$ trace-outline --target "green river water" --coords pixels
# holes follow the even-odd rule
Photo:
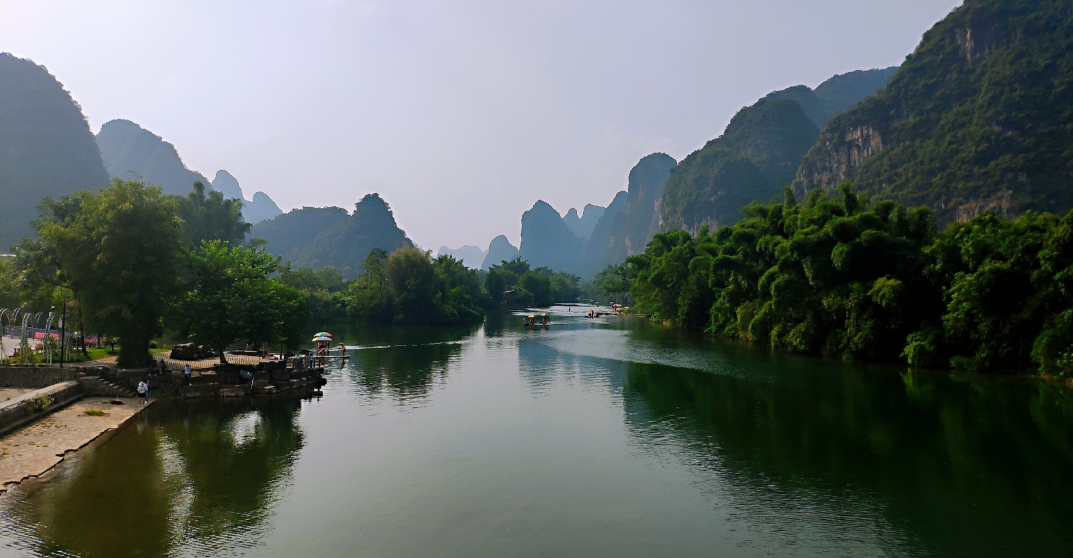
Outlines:
[[[0,554],[40,556],[534,556],[1072,556],[1073,546],[1073,395],[1067,389],[1028,380],[964,377],[785,355],[697,334],[673,331],[636,319],[586,319],[556,310],[548,327],[529,330],[516,318],[494,316],[474,330],[400,328],[340,329],[335,332],[352,346],[350,362],[332,371],[322,397],[200,401],[160,400],[105,442],[82,450],[41,480],[27,482],[0,497]]]

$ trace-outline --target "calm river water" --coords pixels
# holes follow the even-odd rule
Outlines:
[[[105,443],[79,453],[46,479],[25,484],[0,497],[0,554],[64,556],[413,556],[1073,556],[1073,395],[1067,390],[1031,382],[931,374],[769,353],[765,350],[614,317],[594,321],[555,312],[550,326],[529,331],[514,317],[494,317],[476,330],[382,328],[336,332],[354,347],[349,363],[333,371],[321,398],[204,402],[160,401]]]

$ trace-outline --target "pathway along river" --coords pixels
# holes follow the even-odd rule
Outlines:
[[[105,556],[154,555],[390,556],[1071,556],[1073,550],[1073,398],[1068,390],[1031,381],[949,376],[775,354],[765,350],[619,318],[592,320],[556,313],[548,327],[527,330],[516,317],[494,318],[477,331],[390,328],[344,332],[353,349],[351,362],[332,373],[322,399],[209,402],[159,401],[142,418],[41,481],[29,482],[0,498],[0,542],[4,554]]]

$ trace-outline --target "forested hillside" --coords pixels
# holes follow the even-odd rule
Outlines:
[[[883,92],[831,120],[803,162],[796,185],[798,192],[819,188],[832,189],[846,179],[879,197],[905,205],[928,205],[943,223],[970,218],[990,209],[1010,216],[1029,210],[1065,211],[1073,205],[1073,3],[1066,0],[969,0],[926,33],[917,49],[910,55]]]
[[[56,198],[72,194],[79,190],[98,190],[108,186],[109,178],[104,168],[92,133],[80,107],[58,81],[44,67],[8,54],[0,54],[0,253],[8,252],[11,246],[31,234],[30,221],[37,213],[37,208],[45,194]]]
[[[317,269],[328,266],[335,267],[346,279],[354,278],[362,272],[362,263],[373,248],[381,248],[390,253],[399,248],[414,245],[397,226],[390,208],[378,194],[369,194],[356,204],[354,212],[348,215],[344,209],[335,207],[321,208],[301,208],[255,225],[250,234],[252,238],[261,238],[267,242],[266,250],[297,266]]]
[[[834,115],[874,93],[885,84],[894,69],[860,71],[833,77],[822,84],[814,91],[802,85],[769,94],[752,106],[744,108],[733,118],[723,134],[687,157],[670,171],[660,209],[662,230],[685,229],[696,232],[703,223],[717,226],[732,224],[742,218],[740,208],[754,201],[766,201],[792,182],[802,160],[816,142],[820,128]]]

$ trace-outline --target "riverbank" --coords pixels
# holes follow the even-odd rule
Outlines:
[[[44,474],[63,461],[67,454],[78,450],[101,436],[113,432],[148,406],[140,405],[137,398],[114,399],[97,397],[89,397],[73,403],[1,438],[0,447],[0,492],[5,492],[13,485]],[[103,411],[102,415],[90,415],[85,412],[92,409]]]

